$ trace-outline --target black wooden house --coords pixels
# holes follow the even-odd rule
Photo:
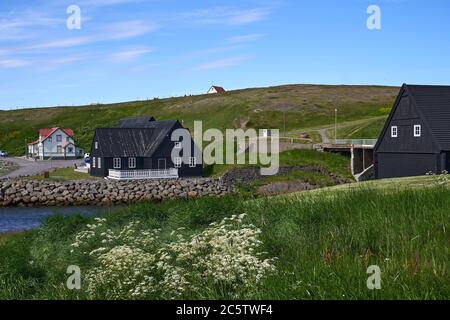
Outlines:
[[[97,128],[91,145],[91,175],[101,177],[108,177],[121,180],[134,179],[186,177],[202,177],[202,164],[201,153],[199,149],[196,157],[193,150],[197,148],[189,134],[192,151],[192,155],[183,162],[182,157],[172,160],[172,149],[182,147],[179,143],[172,141],[172,132],[183,127],[179,121],[157,121],[152,117],[120,119],[118,126],[114,128]]]
[[[379,179],[395,177],[420,176],[430,172],[437,173],[450,170],[450,86],[422,86],[405,84],[402,87],[387,121],[374,150],[375,176]]]

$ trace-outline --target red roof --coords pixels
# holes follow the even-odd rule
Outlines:
[[[73,137],[74,135],[74,134],[73,130],[65,128],[65,129],[57,127],[53,128],[44,128],[39,130],[39,135],[42,136],[43,140],[52,135],[53,133],[59,129],[60,129],[65,132],[68,136]]]
[[[217,92],[218,93],[224,93],[225,91],[226,90],[222,87],[218,86],[212,86],[212,88],[214,88]]]
[[[42,138],[42,142],[43,141],[45,140],[55,132],[60,129],[64,132],[69,136],[73,138],[74,137],[74,133],[73,130],[66,128],[62,128],[57,127],[53,128],[44,128],[39,130],[39,134]],[[36,144],[40,142],[40,140],[36,140],[36,141],[29,143],[32,144]]]

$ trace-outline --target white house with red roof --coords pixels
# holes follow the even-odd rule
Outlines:
[[[56,128],[45,128],[39,130],[39,139],[28,144],[28,156],[30,157],[42,159],[75,159],[84,156],[84,151],[75,144],[74,133],[71,129],[55,127]]]
[[[207,93],[209,94],[213,94],[224,93],[226,92],[224,88],[219,86],[212,86],[208,91]]]

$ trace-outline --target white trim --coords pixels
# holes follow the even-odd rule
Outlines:
[[[121,169],[121,158],[113,158],[113,168],[116,169]]]
[[[398,126],[391,126],[391,137],[393,138],[397,138],[398,136]]]
[[[189,162],[189,167],[192,168],[196,167],[196,158],[194,157],[190,157]]]
[[[91,161],[93,169],[94,168],[96,168],[96,157],[93,157]]]
[[[96,158],[98,159],[98,167],[100,170],[102,166],[101,161],[101,157]]]
[[[414,137],[421,137],[421,133],[422,133],[421,129],[421,125],[414,125]]]
[[[182,162],[182,158],[178,157],[175,157],[174,162],[175,169],[176,168],[181,168]]]
[[[96,149],[98,149],[98,143],[96,140],[94,143],[95,146],[93,147]]]
[[[128,160],[128,165],[130,169],[135,169],[136,167],[136,158],[134,157],[130,157]]]

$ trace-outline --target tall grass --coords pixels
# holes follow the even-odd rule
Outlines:
[[[450,294],[450,288],[448,280],[450,191],[445,188],[436,186],[421,190],[402,190],[385,192],[373,189],[356,189],[336,193],[318,192],[308,195],[249,200],[240,197],[210,198],[153,204],[146,203],[119,210],[107,216],[107,227],[119,231],[132,219],[140,220],[142,229],[160,228],[163,241],[174,230],[183,227],[183,233],[188,236],[201,232],[212,222],[217,222],[234,214],[247,213],[248,222],[261,229],[260,239],[269,257],[277,257],[276,273],[266,278],[249,294],[240,298],[267,299],[447,299]],[[66,217],[52,217],[40,230],[6,239],[0,246],[0,298],[44,298],[55,299],[87,298],[85,291],[69,292],[63,285],[67,276],[65,272],[68,265],[77,264],[84,270],[89,267],[89,261],[75,260],[69,251],[75,236],[93,218],[76,216]],[[382,289],[373,291],[366,289],[367,269],[371,265],[378,265],[382,272]],[[215,293],[207,298],[225,298]]]

